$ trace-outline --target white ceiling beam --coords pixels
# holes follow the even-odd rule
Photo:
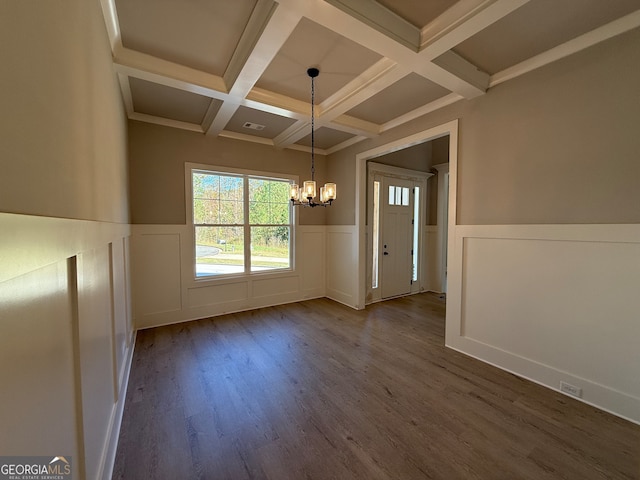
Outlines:
[[[460,95],[470,99],[485,93],[489,85],[489,75],[450,50],[456,46],[507,15],[528,2],[530,0],[461,0],[422,30],[422,37],[421,48],[415,63],[418,67],[414,71]]]
[[[387,58],[383,58],[377,62],[349,83],[329,97],[319,105],[321,113],[320,117],[328,121],[342,115],[361,103],[408,75],[412,71],[404,67],[400,66],[395,62]]]
[[[369,137],[361,136],[356,136],[330,148],[326,150],[326,155],[330,155],[341,150],[367,139]]]
[[[226,85],[233,86],[240,75],[242,70],[249,59],[254,48],[261,37],[267,25],[277,6],[273,0],[259,0],[254,8],[223,76]]]
[[[439,49],[452,42],[454,38],[459,42],[464,41],[463,34],[470,36],[474,34],[482,23],[487,21],[490,16],[486,11],[489,7],[476,11],[476,15],[482,15],[482,21],[476,21],[474,17],[470,17],[456,29],[446,34],[443,39],[434,44],[429,46],[419,53],[394,40],[339,8],[322,0],[307,0],[303,2],[296,0],[279,0],[281,5],[324,26],[357,43],[375,51],[403,67],[426,77],[451,91],[458,93],[468,98],[483,94],[486,90],[486,85],[476,85],[447,71],[443,68],[430,62],[440,54]],[[518,5],[528,0],[485,0],[485,3],[495,4],[509,2]],[[493,13],[497,20],[499,9],[494,8],[488,13]]]
[[[427,59],[432,60],[466,40],[488,26],[506,16],[526,3],[530,0],[460,0],[422,29],[420,51],[422,56]]]
[[[387,59],[382,59],[360,76],[330,97],[317,107],[316,130],[322,126],[369,138],[379,134],[379,125],[345,115],[344,112],[385,88],[409,73],[406,69],[397,68],[395,63]],[[283,148],[293,144],[308,134],[310,113],[310,103],[298,100],[266,90],[254,87],[241,104],[249,107],[299,120],[273,140],[276,146]]]
[[[129,119],[170,127],[200,133],[204,133],[201,125],[155,116],[136,112],[132,112],[128,117]]]
[[[421,34],[419,29],[401,17],[374,0],[324,0],[327,2],[363,22],[392,39],[417,52],[420,46]]]
[[[490,87],[494,86],[566,57],[613,37],[631,30],[640,26],[640,9],[636,11],[568,41],[562,44],[508,68],[491,76],[490,81]]]
[[[251,135],[224,130],[219,133],[218,136],[227,138],[257,143],[265,145],[274,146],[274,141],[268,138]]]
[[[433,60],[434,64],[442,68],[449,73],[469,84],[478,86],[481,90],[485,91],[489,86],[489,74],[481,70],[473,64],[451,50],[447,50],[445,53]],[[459,89],[463,89],[465,85],[461,85]]]
[[[254,87],[246,97],[242,104],[254,108],[290,118],[301,119],[309,118],[310,114],[310,104],[306,102],[267,90],[256,87]]]
[[[134,112],[133,99],[128,76],[118,73],[117,75],[119,84],[121,89],[123,100],[128,117]]]
[[[369,138],[379,134],[379,125],[345,115],[350,109],[407,75],[409,71],[398,67],[396,63],[384,57],[362,74],[325,100],[317,108],[316,129],[323,126]],[[276,139],[276,145],[283,147],[293,144],[308,134],[307,130],[311,113],[309,103],[295,100],[299,107],[297,111],[303,113],[304,117],[298,116],[302,123],[291,127]],[[285,102],[289,103],[289,108],[293,110],[290,98],[259,89],[253,89],[249,98],[273,105],[284,106]]]
[[[344,114],[330,120],[320,120],[320,126],[326,126],[333,129],[367,137],[370,138],[374,137],[380,134],[380,126],[377,124],[351,116]]]
[[[100,0],[103,16],[109,39],[112,53],[123,46],[122,44],[121,35],[115,3],[115,0]]]
[[[129,49],[123,48],[115,50],[114,64],[117,72],[163,85],[222,100],[228,99],[229,95],[223,80],[221,77],[194,69]]]
[[[380,126],[380,133],[390,130],[415,119],[463,99],[465,98],[460,95],[452,93],[427,104],[417,108],[407,113],[389,121]]]
[[[311,130],[310,121],[299,120],[295,123],[286,129],[274,138],[274,145],[281,148],[287,147],[292,145],[299,140],[309,134]]]
[[[229,92],[231,98],[236,100],[231,103],[223,105],[207,132],[207,135],[218,135],[225,127],[239,106],[241,100],[245,98],[254,87],[257,82],[288,38],[301,19],[300,15],[283,8],[270,9],[267,24],[261,23],[256,20],[252,24],[252,28],[261,30],[261,34],[248,55],[241,55],[246,59],[242,67],[235,66],[234,71],[239,70],[232,85],[230,85]],[[256,34],[249,34],[250,38]]]
[[[220,102],[215,99],[211,99],[209,106],[205,114],[201,125],[203,130],[203,131],[207,131],[214,120],[216,115],[218,111],[221,106]]]
[[[217,135],[224,130],[227,125],[234,115],[239,107],[237,103],[228,101],[223,103],[221,107],[218,110],[214,118],[209,125],[206,131],[206,135]]]
[[[278,0],[282,6],[303,16],[375,52],[396,62],[410,67],[410,62],[416,58],[416,52],[399,43],[337,7],[329,4],[324,0]]]
[[[294,144],[287,147],[286,148],[293,150],[295,150],[307,153],[311,153],[311,148],[307,146],[295,144]],[[314,154],[317,155],[321,155],[325,156],[329,154],[327,150],[316,147],[314,147]]]

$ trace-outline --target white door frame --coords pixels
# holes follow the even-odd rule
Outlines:
[[[437,288],[439,292],[446,292],[447,288],[447,258],[443,253],[449,249],[445,249],[448,239],[448,230],[447,226],[448,222],[447,213],[448,209],[447,198],[448,190],[449,186],[447,180],[449,176],[450,167],[449,162],[432,166],[437,170],[438,176],[437,225],[437,237],[436,250],[438,258],[437,269],[437,275],[438,281]]]
[[[355,279],[357,283],[353,289],[356,293],[356,308],[363,309],[365,305],[367,286],[366,282],[367,248],[366,216],[367,170],[366,165],[368,160],[438,138],[449,135],[449,157],[450,171],[448,227],[448,258],[452,253],[453,249],[451,243],[455,237],[453,233],[456,223],[457,171],[458,119],[417,133],[361,153],[356,155],[356,224],[358,240],[356,244],[356,250],[358,271]]]

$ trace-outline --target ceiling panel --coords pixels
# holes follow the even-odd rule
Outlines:
[[[338,34],[303,17],[257,83],[258,87],[285,95],[299,100],[310,101],[310,80],[306,72],[309,67],[319,68],[320,74],[316,79],[316,104],[321,102],[351,81],[382,57],[378,54]]]
[[[378,124],[382,124],[452,92],[415,73],[411,73],[346,113],[352,116]]]
[[[415,26],[421,29],[432,21],[456,3],[458,0],[377,0],[377,2]]]
[[[632,12],[640,8],[640,0],[532,0],[507,16],[458,45],[454,51],[488,73],[494,74],[609,22],[621,16]]]
[[[257,1],[253,0],[115,0],[123,44],[127,48],[217,75],[223,75]]]
[[[328,149],[354,137],[354,135],[349,133],[344,132],[326,127],[321,127],[316,130],[314,137],[314,144],[316,148],[324,149]],[[297,144],[310,147],[311,145],[311,134],[299,140]]]
[[[139,79],[130,76],[129,83],[135,112],[201,125],[212,101],[211,98]],[[218,100],[213,100],[219,104]]]
[[[247,107],[240,106],[224,130],[250,135],[272,139],[296,122],[296,120]],[[265,126],[262,130],[243,127],[247,122],[259,126]]]

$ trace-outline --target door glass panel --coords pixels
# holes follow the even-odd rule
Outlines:
[[[420,218],[419,214],[420,198],[420,192],[419,187],[416,186],[414,190],[415,193],[414,198],[413,230],[413,248],[412,261],[413,265],[412,272],[412,281],[415,282],[418,280],[419,250],[419,240]]]
[[[380,214],[380,181],[374,181],[373,190],[373,208],[372,231],[373,248],[372,259],[372,288],[374,289],[378,288],[379,266],[379,240],[380,234],[379,230]]]

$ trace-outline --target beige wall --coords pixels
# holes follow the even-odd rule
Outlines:
[[[0,381],[3,393],[0,397],[0,450],[3,455],[68,455],[72,458],[73,478],[100,478],[109,476],[131,349],[132,331],[130,317],[126,143],[126,123],[99,0],[66,0],[62,2],[0,1],[0,106],[0,305]]]
[[[129,142],[132,224],[186,224],[184,165],[188,162],[295,175],[299,175],[301,182],[310,178],[310,154],[288,149],[277,149],[273,147],[224,138],[210,137],[202,134],[134,121],[129,121]],[[325,208],[300,209],[300,225],[316,225],[325,223]],[[316,156],[316,181],[320,184],[326,182],[324,156]],[[336,201],[335,209],[341,202]]]
[[[126,223],[128,219],[126,164],[126,126],[123,121],[123,108],[111,63],[105,60],[110,54],[98,1],[94,0],[82,8],[79,1],[63,2],[32,2],[6,1],[0,3],[0,56],[3,73],[0,77],[0,94],[2,98],[2,110],[0,114],[0,160],[2,167],[0,178],[0,211],[7,212]]]
[[[640,223],[640,189],[636,187],[640,174],[638,126],[640,122],[637,94],[640,81],[640,30],[637,29],[493,88],[485,95],[471,101],[462,101],[386,133],[378,138],[362,142],[329,157],[328,172],[340,185],[353,185],[355,180],[355,154],[362,152],[459,117],[458,224]],[[328,211],[328,224],[354,225],[354,193],[342,187],[342,208]]]

